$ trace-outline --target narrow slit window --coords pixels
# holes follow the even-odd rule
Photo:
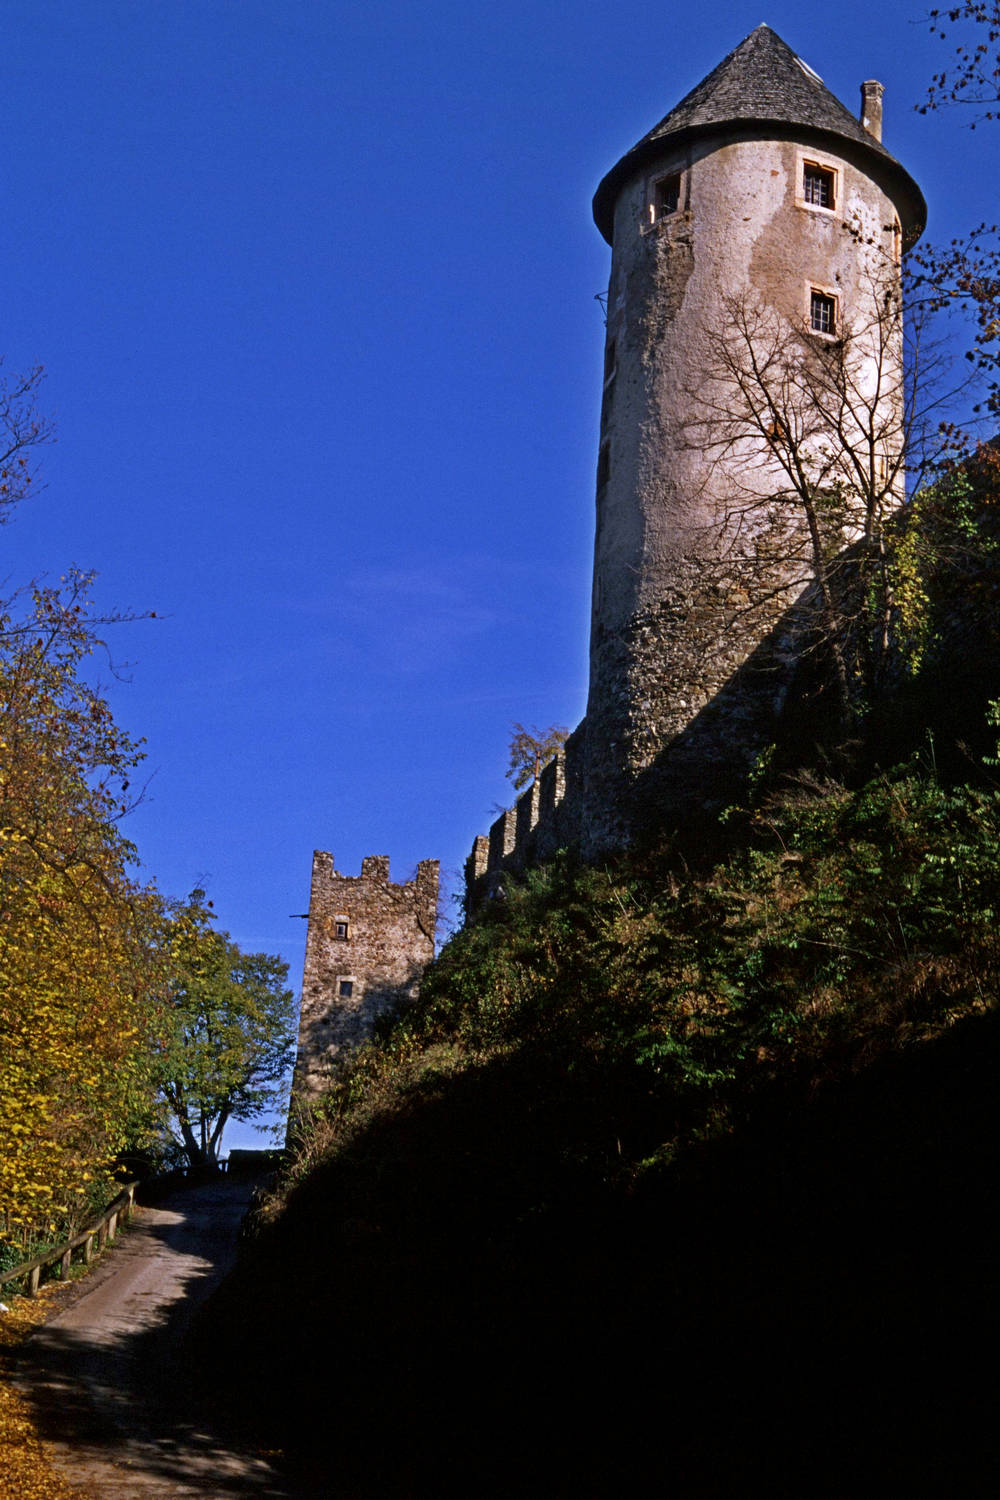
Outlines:
[[[803,201],[810,206],[832,209],[835,207],[835,179],[833,171],[822,167],[817,164],[806,162],[803,169]]]
[[[810,326],[813,331],[824,334],[831,335],[836,334],[836,298],[814,289],[810,296]]]
[[[678,210],[680,199],[680,174],[674,173],[655,182],[652,207],[652,217],[654,222],[673,214]]]
[[[610,477],[610,443],[603,443],[599,450],[597,470],[597,489],[601,489],[607,484]]]

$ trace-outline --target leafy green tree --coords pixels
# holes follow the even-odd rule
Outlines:
[[[529,728],[518,722],[513,724],[510,745],[510,764],[506,775],[518,790],[537,779],[543,768],[559,753],[569,736],[569,730],[564,726],[554,725],[542,730],[533,725]]]
[[[251,1120],[279,1106],[286,1096],[288,1074],[293,1055],[293,994],[285,987],[288,965],[275,955],[242,952],[227,933],[212,928],[213,915],[204,891],[197,888],[172,917],[169,938],[171,970],[168,1011],[160,1072],[162,1096],[170,1110],[176,1138],[193,1167],[210,1167],[216,1164],[223,1131],[230,1120]]]

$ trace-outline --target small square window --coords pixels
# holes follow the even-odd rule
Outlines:
[[[810,326],[813,331],[824,334],[831,335],[836,334],[836,302],[835,298],[817,290],[813,289],[810,296]]]
[[[347,920],[337,919],[334,925],[334,935],[337,940],[347,940],[349,936],[349,925]]]
[[[835,207],[835,175],[833,171],[807,161],[803,167],[803,201],[810,206],[832,209]]]
[[[655,182],[651,207],[651,219],[654,223],[678,211],[680,200],[680,174],[674,173]]]
[[[338,993],[341,998],[352,998],[353,994],[353,981],[348,979],[341,979],[338,985]]]

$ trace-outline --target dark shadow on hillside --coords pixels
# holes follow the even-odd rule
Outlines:
[[[626,821],[638,846],[656,843],[666,834],[676,835],[686,851],[715,846],[718,810],[747,798],[747,774],[762,751],[772,754],[775,773],[811,768],[856,785],[879,769],[887,768],[924,749],[933,754],[942,774],[964,778],[980,769],[978,758],[996,744],[984,718],[988,701],[1000,696],[1000,567],[992,556],[986,559],[969,608],[963,610],[960,582],[952,582],[957,598],[950,618],[917,671],[909,671],[897,647],[883,660],[873,700],[846,735],[838,716],[828,651],[816,632],[815,602],[807,589],[714,696],[636,778],[626,797]],[[859,674],[859,644],[847,630],[842,646],[854,673]],[[851,552],[839,559],[845,580],[853,576]],[[857,602],[846,610],[848,616],[861,609]]]
[[[18,1377],[36,1412],[40,1436],[71,1451],[75,1475],[78,1456],[81,1481],[101,1492],[86,1465],[106,1461],[161,1482],[163,1494],[287,1496],[291,1494],[252,1450],[235,1451],[223,1426],[210,1420],[196,1395],[180,1344],[195,1312],[232,1263],[235,1239],[254,1184],[223,1181],[180,1191],[160,1205],[170,1219],[146,1215],[82,1284],[69,1312],[35,1332],[19,1359]],[[126,1317],[110,1329],[100,1326],[98,1303],[105,1300],[121,1310],[127,1305],[111,1296],[111,1288],[140,1265],[147,1268],[130,1279]],[[185,1257],[168,1305],[156,1307],[161,1250]],[[66,1321],[79,1313],[78,1326]]]
[[[629,1193],[611,1186],[620,1122],[629,1121],[628,1154],[662,1139],[663,1127],[636,1096],[636,1074],[590,1073],[536,1047],[461,1077],[442,1077],[407,1109],[372,1125],[300,1188],[283,1218],[214,1298],[193,1335],[197,1361],[209,1386],[238,1370],[243,1386],[230,1390],[255,1428],[282,1438],[299,1460],[305,1492],[338,1500],[554,1497],[984,1495],[996,1489],[994,1401],[982,1371],[992,1365],[1000,1025],[977,1018],[812,1100],[777,1091],[756,1110],[754,1128],[687,1153],[680,1164]]]

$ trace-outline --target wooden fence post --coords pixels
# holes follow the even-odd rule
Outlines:
[[[97,1223],[36,1258],[36,1263],[29,1262],[0,1273],[0,1287],[11,1281],[18,1283],[24,1281],[25,1295],[31,1298],[37,1297],[43,1269],[59,1264],[59,1278],[66,1281],[71,1271],[73,1250],[83,1247],[85,1262],[90,1263],[95,1251],[95,1241],[98,1254],[116,1236],[120,1221],[124,1225],[132,1214],[135,1204],[136,1182],[124,1187],[113,1205]],[[6,1220],[5,1214],[0,1210],[0,1219]]]

